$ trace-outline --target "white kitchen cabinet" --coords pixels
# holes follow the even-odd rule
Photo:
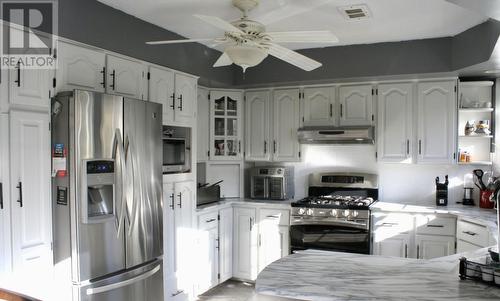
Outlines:
[[[373,250],[373,254],[377,255],[386,256],[400,257],[407,258],[409,255],[409,249],[411,240],[411,236],[408,234],[399,234],[391,236],[385,237],[381,230],[380,232],[375,233],[374,237]],[[384,237],[382,239],[380,236]]]
[[[258,268],[257,255],[257,234],[258,230],[256,224],[256,208],[238,207],[234,207],[234,235],[233,248],[234,252],[233,257],[233,277],[249,280],[256,280]]]
[[[243,134],[242,121],[243,99],[241,91],[221,90],[212,90],[210,94],[210,145],[211,143],[210,158],[213,160],[242,160],[242,142]]]
[[[193,280],[191,276],[193,261],[194,251],[192,247],[194,244],[194,238],[192,226],[192,218],[194,205],[195,189],[195,185],[193,181],[184,181],[186,182],[166,183],[163,184],[164,214],[164,240],[165,260],[166,266],[164,274],[165,282],[165,296],[166,300],[187,300],[193,293]]]
[[[279,259],[289,254],[289,210],[264,209],[260,209],[259,212],[258,226],[259,230],[258,237],[258,272],[262,271],[266,266]]]
[[[8,113],[9,109],[9,70],[5,68],[0,68],[0,113]],[[1,24],[0,26],[0,30],[2,30]]]
[[[455,237],[453,236],[422,235],[416,235],[417,259],[430,259],[434,258],[447,256],[455,253]]]
[[[300,119],[299,89],[278,89],[274,91],[273,104],[273,143],[272,147],[273,157],[272,155],[273,161],[300,161],[300,147],[298,142],[297,131],[299,127]]]
[[[312,87],[310,88],[305,88],[303,92],[304,98],[303,97],[304,115],[303,122],[304,126],[318,126],[335,125],[335,118],[338,114],[335,99],[335,87]]]
[[[418,95],[418,107],[417,130],[418,140],[417,148],[418,149],[417,162],[420,163],[453,164],[455,156],[456,124],[455,126],[456,114],[456,81],[441,81],[437,82],[424,82],[418,83],[417,93]]]
[[[198,217],[198,254],[196,258],[198,260],[197,269],[197,273],[196,294],[204,292],[213,287],[219,284],[219,211],[209,212],[210,213],[203,214]]]
[[[52,95],[52,77],[53,71],[45,69],[27,69],[20,65],[19,64],[16,68],[9,71],[9,102],[10,108],[48,111],[50,106],[50,98]]]
[[[250,91],[245,93],[245,110],[246,118],[245,129],[246,133],[245,138],[245,159],[248,161],[268,161],[271,159],[270,138],[271,131],[270,126],[271,105],[270,92],[265,90],[259,91]]]
[[[372,85],[355,85],[351,86],[341,86],[339,89],[340,115],[340,126],[367,126],[372,125],[374,120],[373,109],[374,106],[373,101],[373,97],[374,91]]]
[[[492,239],[487,227],[486,226],[464,220],[459,219],[457,222],[457,230],[456,237],[457,235],[457,240],[469,243],[474,245],[479,246],[478,248],[486,247],[494,244],[494,239]]]
[[[90,90],[90,91],[105,92],[106,66],[105,61],[106,57],[105,53],[101,51],[59,41],[57,50],[58,68],[56,72],[56,92],[67,91],[75,89]]]
[[[162,117],[163,124],[168,124],[174,121],[175,112],[174,97],[174,72],[166,69],[162,69],[155,67],[149,67],[149,101],[158,103],[162,104]]]
[[[111,55],[107,55],[106,60],[106,69],[107,75],[106,88],[106,92],[112,94],[116,94],[137,99],[147,100],[147,70],[144,64],[139,61],[124,58]]]
[[[413,83],[394,83],[392,84],[383,84],[378,86],[378,107],[377,146],[378,161],[382,162],[411,163],[413,154],[412,150],[414,145],[413,132]]]
[[[198,88],[197,107],[198,105],[197,112],[197,162],[206,162],[209,158],[210,145],[209,140],[210,110],[210,104],[208,96],[210,90],[202,88]]]
[[[193,122],[196,115],[197,101],[197,78],[178,73],[175,73],[175,80],[175,121],[179,123],[191,125]]]
[[[479,246],[466,241],[460,240],[462,239],[457,239],[456,252],[459,253],[474,251],[480,249],[484,247],[480,246]]]
[[[11,206],[9,191],[10,186],[9,162],[9,118],[8,114],[0,114],[0,194],[0,272],[0,276],[11,271],[11,246],[10,241],[11,235],[10,228],[11,224],[10,213],[10,204]]]
[[[220,219],[219,222],[219,271],[220,275],[219,284],[231,278],[233,274],[233,232],[233,207],[220,209],[219,214]]]
[[[52,242],[50,189],[51,185],[50,170],[50,136],[49,125],[50,119],[49,115],[44,113],[26,112],[11,110],[10,115],[10,180],[11,204],[12,260],[14,272],[30,279],[47,279],[51,277],[52,254],[51,246]]]

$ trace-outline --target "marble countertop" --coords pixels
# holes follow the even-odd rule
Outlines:
[[[247,204],[248,205],[268,207],[283,207],[283,209],[291,209],[291,203],[295,201],[294,199],[286,200],[268,200],[262,199],[240,198],[224,198],[219,201],[199,206],[196,209],[197,212],[207,211],[218,208],[223,207],[227,205],[232,205],[234,204],[239,205],[243,205]]]
[[[490,286],[470,280],[460,280],[458,274],[459,258],[464,255],[469,259],[486,259],[487,248],[476,251],[428,260],[401,258],[311,250],[302,251],[283,258],[267,266],[259,275],[256,281],[256,292],[261,294],[318,301],[352,300],[500,300],[500,288]]]

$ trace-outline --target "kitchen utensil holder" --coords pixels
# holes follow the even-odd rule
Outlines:
[[[459,278],[462,280],[470,279],[475,281],[484,283],[491,286],[496,287],[500,289],[500,284],[495,283],[495,269],[486,264],[483,264],[467,260],[464,256],[460,258],[459,273]],[[493,280],[491,281],[487,281],[483,280],[483,273],[491,276]],[[489,268],[493,271],[490,273],[482,270],[482,267]]]

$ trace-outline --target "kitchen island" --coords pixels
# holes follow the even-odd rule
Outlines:
[[[260,294],[319,301],[348,300],[500,300],[500,287],[493,287],[470,280],[460,280],[458,274],[459,258],[463,256],[480,261],[486,259],[488,249],[484,248],[476,251],[428,260],[378,256],[311,250],[302,251],[283,258],[267,266],[259,275],[256,281],[256,292]]]

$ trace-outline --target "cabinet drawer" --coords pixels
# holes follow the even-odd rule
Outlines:
[[[389,213],[391,214],[374,215],[374,219],[373,223],[375,232],[388,233],[394,234],[401,233],[406,233],[410,232],[413,228],[414,220],[412,215],[403,213]]]
[[[260,209],[259,220],[260,221],[268,220],[271,221],[275,221],[276,224],[281,225],[288,226],[290,222],[289,221],[290,219],[288,210],[270,209]]]
[[[489,237],[488,231],[486,227],[472,223],[461,220],[458,220],[457,225],[457,239],[459,239],[485,248],[488,245]]]
[[[203,229],[207,229],[215,227],[218,225],[218,213],[216,210],[215,212],[207,213],[199,216],[198,219],[198,229],[203,230]]]
[[[419,234],[442,235],[454,236],[456,232],[456,219],[452,217],[441,217],[433,215],[418,215],[416,218],[416,233]]]

